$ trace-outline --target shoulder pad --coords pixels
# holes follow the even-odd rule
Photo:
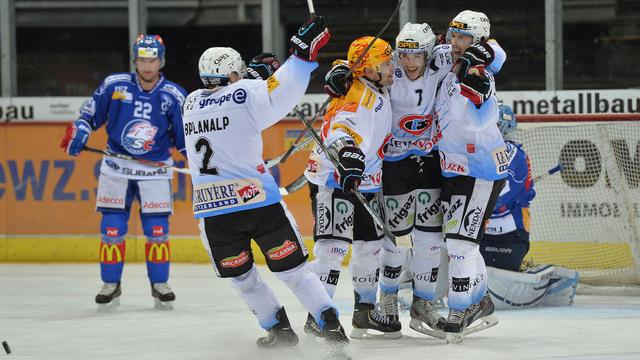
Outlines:
[[[439,45],[434,48],[431,54],[430,68],[434,71],[437,71],[441,69],[448,71],[453,67],[453,57],[451,51],[451,46],[447,44],[442,44],[444,45]]]
[[[173,96],[179,103],[180,104],[184,103],[185,99],[185,95],[183,94],[187,93],[180,87],[172,83],[165,83],[161,88],[160,90],[165,92]]]
[[[134,84],[133,77],[133,73],[116,73],[110,75],[105,78],[100,86],[96,92],[99,95],[104,93],[109,86],[120,83]]]

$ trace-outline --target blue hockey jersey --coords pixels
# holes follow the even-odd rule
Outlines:
[[[157,161],[167,161],[170,157],[170,148],[174,147],[185,155],[185,144],[182,123],[181,109],[187,92],[178,85],[166,79],[161,75],[157,85],[150,91],[143,90],[139,83],[135,73],[115,73],[105,78],[88,101],[84,103],[80,110],[80,118],[86,120],[91,126],[95,130],[106,124],[106,129],[108,136],[107,146],[111,151],[141,159]]]
[[[488,222],[485,233],[491,235],[498,235],[508,233],[519,229],[529,232],[529,204],[536,194],[532,178],[530,161],[527,155],[522,149],[522,145],[511,141],[506,141],[508,152],[512,154],[507,172],[507,181],[497,201],[496,206]]]

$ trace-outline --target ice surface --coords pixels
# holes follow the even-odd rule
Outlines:
[[[0,359],[137,359],[141,360],[182,359],[301,359],[310,360],[327,358],[326,350],[301,331],[307,314],[291,292],[263,267],[259,270],[285,306],[290,319],[301,340],[300,345],[290,351],[263,351],[255,347],[255,340],[264,333],[226,279],[218,279],[209,265],[172,264],[170,284],[178,297],[173,311],[154,310],[144,264],[125,265],[120,310],[109,313],[98,313],[93,298],[101,287],[98,264],[0,264],[0,341],[7,340],[14,352],[7,357],[0,347]],[[495,360],[554,359],[589,360],[612,359],[640,359],[640,297],[589,296],[579,295],[574,306],[498,312],[499,325],[468,337],[459,345],[448,345],[442,340],[427,337],[410,329],[408,312],[402,314],[404,338],[398,340],[353,340],[347,350],[354,359],[488,359]],[[350,322],[353,298],[348,269],[344,269],[336,294],[336,299],[347,334],[351,329]]]

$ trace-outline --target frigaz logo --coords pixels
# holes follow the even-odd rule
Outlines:
[[[348,209],[348,208],[347,204],[341,201],[338,201],[336,205],[336,211],[339,213],[343,215],[347,213]]]
[[[417,136],[421,135],[429,129],[431,128],[433,121],[432,115],[428,114],[427,115],[419,114],[412,114],[402,117],[399,121],[399,127],[406,132]]]
[[[399,204],[397,200],[393,198],[390,198],[386,200],[386,204],[387,208],[393,211],[398,208]]]
[[[150,151],[155,143],[154,139],[159,129],[146,120],[132,120],[124,127],[121,138],[121,143],[126,150],[130,153],[136,155],[144,154]]]
[[[148,242],[145,244],[147,256],[147,261],[155,263],[167,263],[170,259],[170,251],[168,242],[158,243],[150,243]]]
[[[417,198],[419,202],[423,205],[425,205],[431,202],[431,196],[428,191],[427,193],[426,191],[424,192],[419,192]]]

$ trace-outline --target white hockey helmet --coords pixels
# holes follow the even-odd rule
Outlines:
[[[246,76],[246,66],[240,54],[232,48],[226,47],[213,47],[204,51],[199,60],[198,65],[200,77],[205,86],[226,86],[229,82],[229,76],[233,71],[242,78]]]
[[[489,38],[490,32],[490,22],[485,13],[468,10],[465,10],[456,15],[449,25],[447,33],[447,41],[449,42],[451,32],[457,32],[474,37],[473,38],[473,44],[476,44],[484,40],[485,41]]]
[[[428,59],[436,42],[436,37],[431,28],[427,23],[413,23],[407,22],[398,35],[395,42],[397,52],[408,53],[418,53],[425,52]]]

